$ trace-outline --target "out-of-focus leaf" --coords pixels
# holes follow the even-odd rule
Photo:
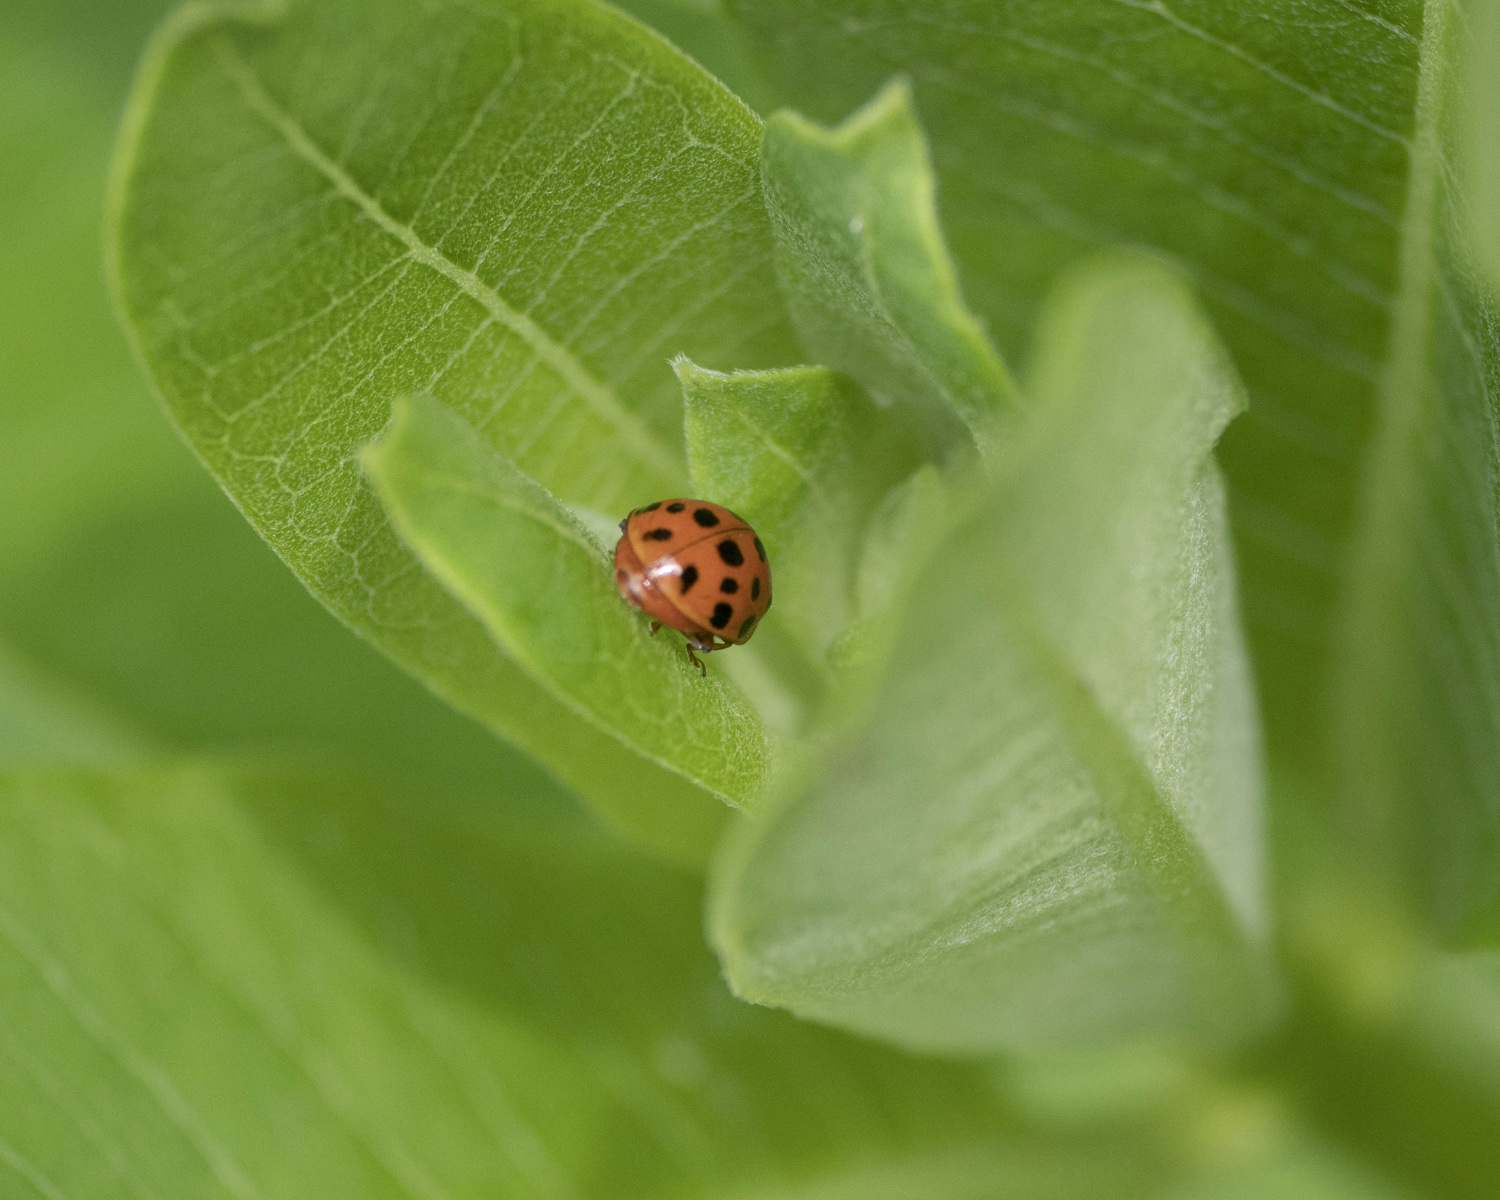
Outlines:
[[[1456,177],[1465,75],[1489,65],[1469,61],[1470,36],[1460,5],[1429,4],[1402,240],[1399,280],[1364,482],[1359,526],[1338,633],[1333,695],[1339,794],[1353,844],[1382,874],[1401,883],[1423,913],[1447,938],[1500,937],[1500,437],[1500,309],[1482,286]]]
[[[699,789],[583,721],[522,670],[402,547],[353,463],[355,449],[383,428],[395,395],[425,390],[464,415],[500,451],[564,502],[613,514],[679,489],[680,395],[667,361],[674,353],[754,368],[784,357],[790,342],[770,263],[770,238],[757,183],[758,121],[709,77],[636,22],[582,0],[292,2],[280,6],[187,8],[158,38],[143,69],[121,143],[112,208],[112,252],[123,305],[146,364],[184,432],[255,525],[327,606],[448,699],[535,755],[558,775],[617,814],[638,800],[656,812],[715,804]]]
[[[814,359],[849,373],[877,396],[916,404],[961,418],[982,450],[992,448],[1003,413],[1014,405],[1014,386],[982,327],[965,305],[938,218],[934,173],[906,83],[897,80],[837,129],[824,129],[791,112],[775,113],[765,129],[761,175],[776,240],[777,270],[799,335]]]
[[[1414,981],[1409,1018],[1412,1037],[1442,1068],[1486,1094],[1500,1113],[1500,951],[1491,949],[1454,953],[1437,953],[1424,958]]]
[[[1205,1179],[1159,1192],[1161,1200],[1416,1200],[1416,1194],[1382,1176],[1333,1147],[1308,1137],[1293,1137],[1269,1154],[1253,1156],[1243,1165],[1212,1172]]]
[[[135,764],[148,756],[153,748],[150,738],[124,718],[78,695],[31,664],[0,640],[0,770],[23,764],[54,764],[107,767]]]
[[[735,687],[716,674],[704,679],[670,640],[649,638],[645,621],[620,599],[608,552],[564,506],[503,456],[449,408],[426,396],[398,400],[386,431],[361,456],[389,519],[413,555],[474,615],[505,652],[566,709],[653,762],[679,774],[727,804],[754,803],[769,771],[770,744],[758,718]],[[604,810],[661,846],[700,860],[711,847],[725,810],[705,805],[686,811],[650,795],[598,796]]]
[[[323,612],[240,518],[175,437],[143,383],[110,312],[99,262],[99,205],[127,70],[148,30],[148,5],[60,0],[53,4],[9,6],[0,15],[0,294],[0,624],[32,683],[92,729],[130,727],[128,740],[180,747],[277,747],[357,758],[374,768],[472,791],[555,805],[561,798],[536,769],[480,727],[451,711]],[[36,720],[63,715],[33,691],[14,716],[29,727],[27,757],[44,752]],[[82,745],[70,736],[49,745],[74,762]]]
[[[884,492],[918,464],[912,440],[890,412],[881,413],[850,381],[822,367],[799,367],[773,371],[718,373],[680,359],[677,365],[686,403],[686,439],[695,494],[723,504],[747,519],[764,539],[774,570],[776,614],[771,627],[787,626],[814,663],[822,663],[826,650],[850,622],[854,568],[867,517]]]
[[[349,781],[267,769],[229,771],[204,764],[115,776],[78,772],[21,773],[0,778],[0,1192],[89,1199],[119,1196],[254,1200],[511,1197],[684,1200],[794,1184],[869,1158],[942,1157],[948,1147],[1005,1139],[1005,1122],[978,1070],[913,1060],[732,1001],[701,943],[695,881],[625,852],[581,823],[501,819],[495,806],[413,796],[399,802]]]
[[[1473,34],[1472,59],[1465,76],[1468,104],[1466,116],[1464,165],[1470,190],[1469,233],[1482,266],[1489,274],[1491,289],[1500,290],[1500,4],[1493,0],[1472,0],[1464,5]]]
[[[783,95],[818,118],[841,117],[897,69],[908,73],[933,145],[947,228],[968,296],[1010,350],[1036,321],[1037,297],[1062,264],[1101,245],[1148,244],[1170,255],[1200,290],[1248,385],[1251,408],[1223,445],[1243,581],[1243,603],[1268,724],[1268,743],[1282,775],[1299,777],[1287,803],[1317,803],[1339,831],[1329,842],[1403,878],[1406,892],[1448,934],[1494,936],[1500,914],[1500,547],[1496,311],[1476,288],[1478,267],[1463,246],[1469,221],[1452,194],[1465,151],[1453,90],[1474,74],[1465,63],[1479,7],[1455,0],[1371,6],[1341,0],[1147,3],[956,0],[731,0]]]
[[[1123,1155],[1110,1158],[1096,1152],[1047,1155],[993,1144],[900,1160],[879,1161],[801,1183],[734,1193],[724,1200],[916,1200],[994,1200],[998,1195],[1010,1200],[1134,1200],[1150,1190],[1152,1182],[1148,1173],[1123,1161]]]
[[[726,0],[752,36],[758,64],[776,87],[776,99],[822,121],[842,120],[899,70],[910,78],[938,176],[944,226],[968,298],[1012,361],[1021,362],[1047,288],[1065,265],[1111,245],[1149,246],[1169,255],[1194,284],[1247,384],[1249,411],[1227,434],[1221,453],[1231,498],[1245,622],[1256,663],[1270,747],[1283,768],[1328,779],[1330,650],[1379,377],[1389,341],[1418,81],[1423,12],[1445,6],[1346,0],[1005,0]]]
[[[1228,1043],[1254,1029],[1268,1013],[1258,725],[1236,615],[1222,488],[1210,451],[1243,400],[1227,360],[1181,285],[1152,263],[1105,263],[1065,285],[1042,331],[1030,392],[1037,406],[1030,449],[999,496],[910,542],[919,552],[904,619],[866,722],[834,743],[821,768],[766,818],[745,820],[717,864],[710,927],[732,985],[745,997],[926,1049],[960,1051],[1078,1049],[1154,1037]]]

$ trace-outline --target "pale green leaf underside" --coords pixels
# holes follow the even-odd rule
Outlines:
[[[822,367],[798,367],[772,371],[719,373],[682,360],[677,365],[686,404],[686,439],[695,494],[720,502],[746,518],[764,539],[775,569],[775,618],[766,627],[787,630],[813,662],[822,666],[828,646],[843,632],[852,616],[854,566],[869,510],[887,490],[920,461],[912,440],[889,412],[880,412],[850,380]]]
[[[1074,1048],[1150,1036],[1233,1041],[1265,1017],[1259,767],[1255,711],[1237,626],[1222,500],[1210,446],[1241,400],[1223,357],[1181,286],[1150,264],[1104,264],[1063,288],[1038,347],[1032,446],[1004,493],[938,539],[917,537],[918,577],[866,726],[835,744],[819,775],[765,819],[745,821],[718,862],[710,924],[730,981],[746,997],[932,1050]]]
[[[799,335],[814,359],[849,373],[879,397],[918,404],[960,418],[983,450],[991,449],[1002,417],[1016,402],[1010,377],[978,321],[965,306],[939,223],[932,166],[907,86],[898,80],[837,129],[825,130],[792,112],[777,112],[765,128],[762,165],[763,184],[776,240],[777,269]]]
[[[1043,629],[1106,715],[1124,733],[1164,802],[1206,855],[1243,928],[1259,936],[1268,932],[1260,734],[1250,669],[1239,623],[1236,580],[1224,491],[1211,451],[1231,418],[1244,409],[1243,392],[1230,362],[1186,287],[1150,261],[1125,261],[1081,270],[1063,281],[1041,320],[1027,388],[1035,406],[1029,433],[1036,441],[1016,483],[1006,535]]]
[[[1065,264],[1102,246],[1150,246],[1170,256],[1197,287],[1248,385],[1250,409],[1223,442],[1246,617],[1265,709],[1269,749],[1290,788],[1287,804],[1317,803],[1340,843],[1406,882],[1408,894],[1444,929],[1492,936],[1500,921],[1500,763],[1500,542],[1496,311],[1482,283],[1493,149],[1482,142],[1493,83],[1493,17],[1482,0],[1314,1],[1292,8],[1272,0],[1239,3],[949,0],[936,8],[909,0],[730,0],[785,99],[822,120],[843,118],[895,70],[908,72],[934,150],[947,232],[969,297],[1010,352],[1025,344],[1045,288]],[[1464,87],[1480,92],[1476,121],[1462,122]]]
[[[1048,287],[1066,265],[1111,246],[1151,246],[1170,256],[1195,285],[1247,384],[1251,410],[1228,434],[1221,452],[1230,493],[1247,625],[1264,694],[1270,745],[1285,769],[1319,770],[1326,762],[1329,647],[1394,296],[1424,4],[1397,0],[1375,6],[1346,0],[1204,2],[1108,0],[726,0],[755,40],[758,61],[782,101],[823,122],[842,121],[898,70],[909,76],[938,175],[944,228],[968,298],[1012,361],[1021,362]]]
[[[451,701],[524,747],[579,790],[627,817],[633,796],[686,812],[710,799],[581,721],[522,672],[402,548],[359,476],[353,453],[383,427],[394,395],[424,390],[459,412],[501,451],[562,500],[612,514],[681,489],[680,402],[667,359],[685,351],[706,362],[756,366],[781,357],[788,345],[757,180],[758,121],[727,93],[648,30],[586,0],[291,2],[236,20],[235,9],[188,8],[158,38],[139,79],[117,165],[112,216],[113,262],[123,306],[148,368],[182,430],[255,525],[328,607]]]
[[[390,520],[408,548],[483,624],[508,655],[575,713],[668,770],[679,772],[727,804],[754,803],[769,771],[770,745],[757,717],[736,688],[716,673],[705,679],[668,638],[649,638],[645,620],[618,596],[607,550],[564,506],[501,455],[449,408],[425,396],[398,400],[388,429],[361,457]],[[719,813],[699,810],[681,814],[684,845],[708,845],[719,824]],[[630,797],[631,805],[648,811],[656,797]],[[660,816],[664,830],[674,813],[670,809]]]
[[[623,852],[581,824],[497,819],[495,806],[393,798],[326,776],[185,766],[126,775],[38,772],[0,777],[0,1194],[94,1200],[108,1197],[258,1200],[464,1200],[500,1196],[526,1200],[700,1200],[842,1170],[872,1156],[912,1155],[932,1137],[970,1142],[1001,1118],[975,1071],[914,1061],[736,1004],[725,994],[701,941],[693,881]]]

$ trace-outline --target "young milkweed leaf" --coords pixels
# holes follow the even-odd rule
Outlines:
[[[695,494],[719,501],[746,518],[764,540],[775,569],[776,624],[786,623],[813,662],[822,662],[828,647],[850,621],[855,559],[867,516],[884,491],[917,465],[911,442],[890,412],[881,412],[850,380],[819,366],[721,374],[681,359],[675,365],[683,386],[686,408],[686,438]]]
[[[680,397],[667,361],[675,353],[755,368],[791,358],[758,182],[759,121],[699,68],[634,20],[586,0],[289,1],[259,6],[199,5],[182,10],[157,37],[142,68],[119,147],[110,208],[110,254],[120,304],[146,366],[180,428],[254,525],[332,611],[446,698],[533,754],[567,783],[622,817],[635,805],[687,813],[713,803],[697,788],[588,724],[532,680],[403,548],[359,474],[354,452],[385,425],[394,396],[423,390],[463,415],[492,445],[564,502],[614,514],[681,488]]]
[[[778,274],[799,334],[813,358],[851,374],[878,396],[917,403],[961,418],[982,450],[990,450],[1003,416],[1015,403],[1014,385],[982,327],[964,303],[939,223],[933,169],[906,83],[897,80],[836,130],[823,129],[792,112],[777,112],[766,125],[762,165],[763,184],[775,234]]]
[[[1397,290],[1348,577],[1337,635],[1332,693],[1340,812],[1366,865],[1403,884],[1414,905],[1448,938],[1500,935],[1500,623],[1500,310],[1481,282],[1457,181],[1464,81],[1490,64],[1473,61],[1461,11],[1447,2],[1428,5]]]
[[[409,397],[396,402],[389,427],[361,458],[393,526],[423,566],[475,615],[508,656],[569,710],[652,761],[688,778],[711,795],[731,805],[755,801],[768,769],[769,744],[755,714],[734,687],[716,674],[704,679],[686,660],[679,638],[648,638],[646,621],[619,596],[609,555],[582,523],[450,409],[429,397]],[[722,819],[722,809],[707,801],[697,810],[668,806],[655,815],[661,839],[677,837],[685,847],[708,846]],[[633,820],[644,825],[656,798],[630,797]]]
[[[1064,285],[1039,338],[1029,450],[997,494],[955,507],[945,536],[917,538],[921,554],[875,699],[779,806],[741,824],[716,863],[709,925],[730,981],[742,996],[922,1048],[949,1052],[1074,1048],[1157,1036],[1222,1043],[1245,1036],[1268,1016],[1258,729],[1235,606],[1223,492],[1211,455],[1214,439],[1244,402],[1226,359],[1180,284],[1152,263],[1103,263]]]
[[[1484,5],[1449,0],[1375,5],[1336,0],[1150,3],[869,0],[728,0],[781,99],[824,121],[845,115],[894,71],[907,73],[933,147],[949,240],[969,298],[1008,352],[1026,345],[1045,289],[1064,266],[1105,246],[1152,246],[1194,282],[1245,380],[1252,404],[1222,445],[1241,570],[1243,606],[1267,722],[1267,742],[1289,805],[1315,804],[1336,833],[1327,843],[1403,875],[1413,902],[1450,935],[1492,937],[1499,926],[1500,748],[1500,517],[1496,516],[1497,316],[1467,238],[1493,204],[1493,129],[1494,37]],[[1480,100],[1467,140],[1456,126],[1452,92],[1467,79]],[[1465,160],[1478,163],[1475,195],[1455,193]]]
[[[557,1198],[728,1196],[921,1154],[941,1160],[949,1146],[1007,1145],[1015,1136],[980,1069],[914,1060],[732,1001],[701,941],[696,879],[628,852],[584,822],[502,817],[494,804],[371,787],[343,774],[196,764],[113,775],[55,770],[0,775],[0,1193],[95,1200],[118,1196],[247,1200]]]
[[[1011,362],[1022,362],[1045,296],[1060,270],[1107,247],[1154,247],[1191,279],[1246,382],[1251,411],[1229,433],[1220,452],[1230,491],[1247,631],[1253,643],[1271,750],[1283,771],[1316,772],[1327,758],[1329,649],[1392,305],[1425,3],[1371,4],[1342,0],[1183,2],[927,0],[725,0],[751,37],[756,60],[778,100],[822,122],[841,120],[898,71],[909,77],[938,175],[944,227],[968,299]]]

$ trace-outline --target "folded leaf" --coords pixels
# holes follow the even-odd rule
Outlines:
[[[361,457],[388,516],[412,554],[476,617],[509,657],[570,711],[649,760],[683,776],[727,804],[753,803],[767,775],[770,749],[756,713],[718,673],[702,679],[683,654],[680,641],[648,637],[646,620],[619,598],[609,554],[577,518],[448,408],[429,397],[398,400],[388,429]],[[686,847],[709,845],[721,821],[721,809],[664,807],[656,816],[661,839],[676,837]],[[635,795],[620,819],[642,823],[659,800]]]
[[[1230,491],[1247,632],[1252,640],[1270,747],[1280,770],[1324,782],[1331,748],[1330,663],[1364,463],[1374,423],[1375,390],[1389,350],[1425,18],[1449,5],[1266,0],[1127,2],[1116,0],[725,0],[752,36],[757,60],[779,100],[821,121],[841,120],[898,70],[909,76],[939,177],[944,226],[967,296],[1011,361],[1021,361],[1049,286],[1065,266],[1110,246],[1153,247],[1171,258],[1195,285],[1247,384],[1251,410],[1227,435],[1220,453]]]
[[[821,367],[800,367],[771,371],[721,374],[680,359],[676,365],[686,401],[686,437],[695,494],[723,504],[746,518],[763,538],[775,569],[776,625],[787,625],[814,662],[821,663],[828,647],[850,621],[854,566],[867,517],[884,492],[918,463],[908,432],[892,414],[880,412],[849,380]]]
[[[111,203],[111,260],[122,307],[145,364],[184,433],[249,518],[325,605],[442,695],[530,752],[582,793],[622,814],[648,796],[645,836],[662,841],[653,813],[713,805],[703,792],[583,721],[529,678],[403,548],[359,475],[354,452],[384,427],[395,395],[424,390],[465,416],[500,451],[562,500],[614,515],[681,487],[680,397],[667,361],[675,353],[751,367],[787,360],[791,344],[770,263],[770,236],[758,190],[758,120],[700,69],[630,18],[584,0],[517,0],[481,5],[453,0],[290,0],[279,4],[187,7],[161,32],[143,67],[122,135]]]
[[[777,112],[766,125],[761,174],[776,239],[776,267],[799,335],[813,358],[849,373],[878,396],[921,404],[962,419],[981,449],[989,449],[1015,396],[1010,377],[979,322],[965,306],[937,216],[935,177],[907,85],[897,80],[836,130],[823,129],[792,112]]]
[[[624,852],[582,823],[499,819],[494,804],[390,795],[318,774],[187,766],[123,775],[39,771],[0,779],[0,1193],[92,1200],[123,1195],[186,1198],[589,1198],[726,1196],[850,1169],[865,1160],[944,1155],[947,1146],[1002,1143],[1004,1120],[980,1071],[917,1061],[734,1003],[701,944],[695,881]]]
[[[946,535],[910,539],[918,555],[903,620],[864,724],[834,740],[822,767],[767,817],[744,822],[717,863],[710,926],[730,981],[742,996],[929,1050],[958,1051],[1070,1049],[1153,1037],[1224,1043],[1249,1033],[1268,1015],[1257,724],[1237,620],[1222,493],[1210,452],[1215,437],[1243,402],[1225,358],[1179,283],[1149,263],[1102,264],[1063,287],[1037,349],[1031,451],[1000,494],[954,509]]]

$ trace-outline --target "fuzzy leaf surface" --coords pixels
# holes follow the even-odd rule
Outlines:
[[[917,551],[904,616],[864,724],[834,740],[825,760],[769,817],[744,822],[718,862],[710,926],[730,981],[745,997],[933,1051],[1032,1051],[1162,1037],[1232,1042],[1266,1016],[1258,727],[1235,606],[1222,488],[1212,458],[1212,443],[1243,400],[1226,358],[1182,286],[1152,263],[1104,263],[1066,284],[1043,328],[1030,390],[1036,405],[1031,444],[1005,485],[943,523],[884,540]],[[904,506],[909,514],[936,511],[916,490]]]
[[[755,711],[719,673],[703,679],[668,637],[648,637],[646,620],[623,601],[616,590],[609,552],[564,506],[499,453],[449,408],[426,396],[399,399],[385,433],[361,456],[388,516],[412,554],[477,617],[503,650],[571,711],[657,764],[682,775],[726,803],[754,802],[769,770],[770,747]],[[659,841],[700,857],[711,845],[721,820],[718,809],[693,809],[694,824],[670,807],[657,816]],[[630,797],[642,823],[656,797]]]
[[[896,70],[907,73],[934,150],[945,224],[967,294],[1009,353],[1025,346],[1045,287],[1064,265],[1103,246],[1149,246],[1169,256],[1200,292],[1247,385],[1250,407],[1223,444],[1244,606],[1275,768],[1295,781],[1286,804],[1315,803],[1338,844],[1390,876],[1445,937],[1493,937],[1500,920],[1500,444],[1500,325],[1482,264],[1495,245],[1481,212],[1494,194],[1494,149],[1482,139],[1493,108],[1494,13],[1469,0],[1382,3],[1185,0],[1030,0],[996,5],[985,0],[731,0],[781,98],[820,120],[841,120]],[[1475,122],[1458,120],[1476,96]]]
[[[1013,382],[981,325],[965,305],[939,222],[933,170],[907,85],[897,80],[835,130],[824,129],[791,112],[778,112],[767,123],[761,173],[776,239],[777,269],[799,336],[814,359],[849,373],[886,401],[900,399],[961,420],[981,449],[990,450],[1002,417],[1015,403]]]
[[[855,564],[867,517],[884,492],[918,464],[909,423],[877,408],[850,380],[822,367],[800,367],[758,372],[715,373],[684,360],[677,364],[686,403],[686,437],[695,494],[720,502],[750,521],[764,540],[775,568],[776,627],[787,626],[812,661],[821,665],[830,644],[847,627],[852,615]]]
[[[683,351],[709,363],[766,366],[790,344],[770,264],[770,240],[757,181],[759,124],[750,112],[668,44],[627,17],[583,0],[289,2],[279,5],[188,7],[159,34],[141,73],[122,136],[112,200],[111,251],[122,305],[144,361],[180,427],[255,526],[328,607],[443,696],[527,750],[581,792],[625,813],[636,796],[688,813],[715,800],[581,720],[508,657],[401,545],[360,476],[353,454],[383,427],[396,395],[424,390],[466,417],[501,452],[563,501],[610,515],[677,491],[683,481],[678,392],[667,359]]]

